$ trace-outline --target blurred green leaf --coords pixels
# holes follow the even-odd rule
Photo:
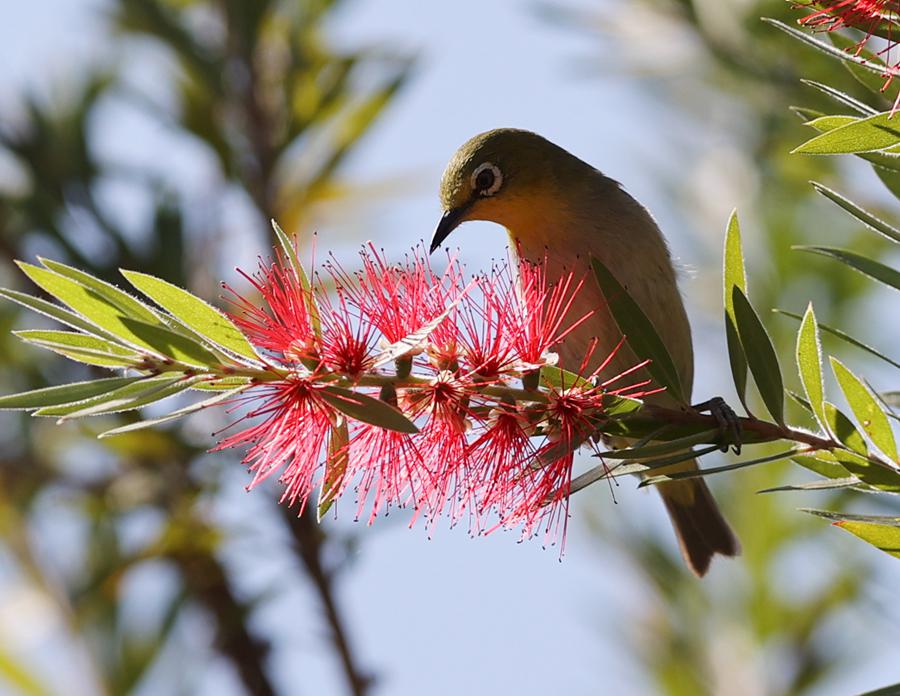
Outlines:
[[[866,211],[856,204],[840,194],[817,182],[810,182],[815,190],[838,205],[873,230],[895,242],[900,243],[900,231],[874,215]]]
[[[821,351],[815,314],[810,303],[802,320],[797,339],[796,358],[801,381],[810,406],[815,417],[821,427],[828,432],[824,403],[825,399],[821,360]]]
[[[877,400],[864,383],[838,360],[832,356],[830,359],[833,371],[850,406],[857,420],[874,445],[894,461],[898,460],[897,448],[890,424],[886,414]]]
[[[885,265],[849,250],[831,247],[815,246],[797,246],[791,247],[794,249],[831,257],[836,259],[856,270],[895,289],[900,290],[900,272]]]
[[[353,419],[383,428],[409,434],[417,433],[418,429],[401,411],[385,402],[367,395],[339,387],[329,386],[318,391],[322,398],[336,409]]]
[[[784,389],[782,377],[776,353],[769,335],[749,301],[739,287],[735,286],[733,290],[734,313],[739,337],[755,382],[765,404],[773,418],[780,424],[784,424]]]
[[[119,388],[133,383],[140,379],[139,377],[114,377],[48,387],[0,397],[0,409],[8,409],[27,410],[78,402],[110,392]]]
[[[24,696],[51,696],[51,692],[40,680],[38,676],[14,656],[0,646],[0,680],[4,681],[18,693]]]
[[[684,402],[685,398],[680,379],[671,356],[652,323],[637,304],[604,264],[598,258],[591,258],[594,275],[607,302],[610,312],[638,359],[651,361],[646,369],[660,386],[664,386],[674,399]]]
[[[143,293],[202,338],[241,357],[257,362],[260,358],[247,339],[223,312],[183,289],[150,275],[133,271],[121,270],[122,275],[136,288]]]
[[[738,396],[747,411],[746,390],[748,363],[738,334],[733,305],[733,288],[738,287],[742,292],[747,293],[745,270],[740,229],[737,211],[731,213],[726,232],[724,254],[724,304],[726,337],[732,376]]]

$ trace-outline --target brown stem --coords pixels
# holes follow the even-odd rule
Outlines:
[[[323,564],[323,554],[326,537],[309,508],[301,516],[286,506],[281,506],[282,512],[296,543],[294,549],[308,576],[312,581],[319,598],[326,620],[330,628],[332,642],[341,662],[349,693],[355,696],[366,696],[373,681],[371,675],[363,671],[356,661],[350,643],[344,620],[334,596],[333,585],[334,573]]]

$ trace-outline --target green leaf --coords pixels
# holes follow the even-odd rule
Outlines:
[[[550,388],[561,391],[576,386],[589,387],[593,386],[590,381],[573,372],[568,371],[554,365],[543,365],[540,369],[540,381]]]
[[[802,320],[797,339],[796,358],[801,381],[810,406],[816,419],[825,432],[828,432],[827,423],[824,406],[825,397],[821,361],[821,351],[816,320],[811,302]]]
[[[24,273],[47,292],[60,300],[86,319],[123,344],[149,350],[161,356],[183,361],[194,365],[205,366],[218,364],[218,358],[194,341],[161,326],[148,324],[127,316],[116,306],[93,290],[52,271],[21,262],[16,262]]]
[[[155,426],[181,418],[207,408],[221,404],[233,398],[250,387],[250,385],[243,385],[215,395],[159,417],[134,422],[99,433],[98,438],[104,438]]]
[[[885,464],[878,464],[858,455],[843,450],[834,450],[835,458],[844,468],[863,482],[880,490],[895,493],[900,493],[900,471]]]
[[[817,136],[802,144],[793,150],[791,154],[850,154],[883,150],[900,144],[900,122],[888,111],[854,121]]]
[[[812,181],[812,185],[816,191],[838,205],[868,227],[895,242],[900,243],[900,231],[874,215],[866,211],[856,204],[840,194],[819,183]]]
[[[143,360],[143,356],[112,341],[83,333],[52,330],[22,330],[11,332],[24,341],[58,353],[75,360],[96,366],[109,367],[123,367],[136,365]]]
[[[856,41],[842,35],[838,32],[829,32],[828,36],[832,43],[848,55],[853,55],[856,60],[844,62],[844,66],[857,81],[864,86],[885,105],[893,103],[898,93],[898,89],[895,80],[888,84],[885,75],[889,68],[878,56],[864,47],[860,47]]]
[[[849,473],[841,464],[836,461],[831,452],[822,450],[807,454],[799,454],[791,458],[793,462],[821,476],[832,479],[838,479],[847,477]]]
[[[0,295],[26,308],[78,330],[102,336],[112,337],[113,335],[103,331],[94,324],[71,312],[51,302],[20,292],[3,288],[0,288]]]
[[[219,377],[211,379],[207,375],[207,379],[193,385],[193,389],[201,391],[229,391],[244,386],[250,385],[253,381],[251,377],[237,376]]]
[[[59,417],[63,420],[70,418],[111,413],[135,409],[178,393],[190,387],[197,378],[185,378],[182,374],[167,374],[145,377],[114,390],[76,403],[47,407],[35,411],[35,415]]]
[[[841,520],[833,523],[833,524],[865,541],[895,558],[900,558],[900,526],[852,520]]]
[[[762,20],[817,50],[831,57],[836,58],[841,61],[858,65],[874,72],[881,72],[873,65],[866,64],[866,61],[852,53],[848,53],[836,47],[798,29],[773,18],[763,17]]]
[[[866,692],[862,694],[858,696],[897,696],[900,692],[900,683],[892,685]]]
[[[640,360],[651,360],[646,369],[658,384],[665,387],[675,399],[684,402],[684,394],[679,376],[672,359],[651,321],[604,264],[595,257],[591,261],[595,277],[606,300],[610,311],[632,350]]]
[[[753,377],[762,398],[773,418],[780,424],[784,425],[784,387],[781,373],[774,347],[766,330],[746,296],[736,285],[733,289],[734,310],[738,333]]]
[[[846,342],[859,348],[875,356],[897,368],[900,369],[900,364],[870,346],[859,341],[853,337],[840,330],[824,324],[818,324],[819,329],[835,336]],[[773,311],[785,316],[798,320],[802,319],[801,315],[783,310],[779,309],[774,309]]]
[[[602,401],[603,405],[603,415],[608,418],[622,418],[637,412],[643,407],[643,402],[637,399],[629,398],[611,394],[604,394]]]
[[[367,395],[343,388],[334,386],[321,388],[318,392],[325,401],[342,413],[353,419],[383,428],[403,433],[413,434],[418,432],[418,428],[398,409],[385,402]]]
[[[762,489],[756,492],[760,494],[777,492],[796,491],[825,490],[851,488],[859,486],[861,482],[854,475],[849,477],[825,479],[798,484],[789,484]]]
[[[814,88],[841,104],[848,106],[864,116],[876,115],[879,111],[860,101],[854,97],[831,86],[807,79],[800,79],[801,83]]]
[[[135,298],[118,288],[89,274],[64,264],[39,257],[40,261],[46,268],[91,290],[111,305],[119,309],[122,314],[147,324],[163,326],[162,320],[156,312]]]
[[[135,377],[113,377],[88,381],[78,382],[57,386],[53,386],[0,397],[0,409],[9,410],[28,410],[73,403],[101,395],[135,382],[141,378]]]
[[[667,482],[705,477],[712,474],[720,473],[790,458],[796,454],[796,450],[793,449],[754,459],[742,461],[722,466],[703,469],[698,469],[648,477],[639,484],[639,488]]]
[[[136,288],[201,337],[214,345],[225,349],[236,355],[258,362],[259,357],[247,339],[226,315],[216,308],[190,293],[170,283],[150,275],[133,271],[121,270],[122,275]]]
[[[716,428],[707,430],[687,436],[663,442],[658,442],[638,448],[632,447],[610,450],[597,453],[595,456],[606,459],[645,459],[679,451],[696,444],[708,443],[719,435],[720,430]]]
[[[438,325],[446,319],[454,308],[468,291],[471,284],[439,314],[415,331],[384,348],[373,360],[372,369],[377,369],[409,354],[424,345],[431,333],[436,329]]]
[[[321,336],[321,323],[315,296],[309,279],[298,257],[295,244],[273,218],[271,224],[284,257],[288,260],[290,266],[299,282],[303,292],[313,331],[316,337]]]
[[[341,489],[341,485],[346,474],[349,461],[349,432],[346,420],[332,429],[330,433],[325,470],[317,504],[317,520],[321,521],[333,505]]]
[[[746,401],[746,389],[748,365],[737,330],[733,302],[733,288],[737,287],[746,294],[746,279],[740,228],[736,209],[731,215],[727,227],[725,240],[723,277],[724,283],[724,304],[726,337],[732,376],[738,396],[748,413]]]
[[[865,439],[856,428],[851,420],[833,404],[829,402],[824,402],[824,411],[829,431],[843,444],[848,448],[864,457],[868,455],[868,448]]]
[[[877,280],[900,291],[900,272],[876,261],[867,258],[849,250],[830,247],[816,246],[793,246],[794,249],[832,257],[856,270]]]
[[[836,358],[830,357],[832,368],[844,394],[857,420],[874,445],[893,461],[898,461],[898,453],[896,444],[887,415],[876,398],[861,380],[857,377]]]

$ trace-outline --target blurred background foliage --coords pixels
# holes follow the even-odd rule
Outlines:
[[[13,173],[0,183],[0,284],[14,287],[12,260],[44,253],[111,280],[119,266],[137,268],[213,298],[220,265],[231,263],[223,240],[233,222],[216,214],[238,199],[251,214],[240,219],[260,240],[273,216],[289,231],[303,234],[321,206],[353,207],[361,194],[341,179],[341,167],[412,75],[413,59],[381,47],[338,49],[325,39],[324,27],[342,3],[338,0],[116,0],[110,3],[112,53],[137,43],[158,54],[163,68],[148,84],[114,60],[89,72],[56,103],[25,96],[23,114],[1,120],[0,145]],[[97,443],[92,436],[112,423],[60,426],[15,414],[0,414],[0,517],[4,558],[54,613],[60,650],[69,652],[88,693],[126,694],[161,683],[191,694],[191,670],[159,672],[159,664],[201,663],[208,654],[227,665],[248,694],[294,693],[275,681],[268,663],[271,639],[252,617],[267,597],[245,595],[238,570],[223,559],[222,548],[232,531],[212,514],[225,461],[203,466],[210,431],[222,425],[203,413],[181,429],[143,431]],[[751,294],[756,305],[800,311],[814,298],[820,319],[878,343],[871,323],[879,289],[849,271],[789,249],[792,244],[836,242],[875,257],[883,250],[880,239],[840,216],[807,183],[815,177],[879,212],[888,202],[871,170],[843,161],[786,154],[809,135],[790,105],[816,109],[832,102],[800,78],[826,82],[854,95],[864,90],[848,71],[759,21],[762,15],[794,22],[797,13],[783,0],[636,0],[586,14],[555,3],[538,6],[549,31],[588,32],[598,50],[568,67],[590,91],[592,74],[616,72],[642,80],[676,138],[716,137],[728,147],[711,148],[682,175],[679,163],[658,162],[654,174],[669,184],[673,209],[712,268],[720,263],[723,220],[711,213],[709,181],[731,193],[742,214]],[[834,629],[836,616],[856,611],[858,624],[896,621],[896,611],[877,604],[879,576],[873,552],[797,512],[794,494],[755,494],[799,475],[797,468],[776,464],[712,481],[744,545],[744,556],[701,584],[688,574],[660,530],[628,525],[611,505],[597,510],[591,524],[627,558],[645,588],[646,601],[621,611],[628,653],[657,694],[768,695],[831,693],[862,656]],[[361,665],[334,589],[334,578],[345,566],[354,541],[259,494],[256,500],[284,530],[277,551],[294,559],[287,582],[307,582],[319,607],[293,619],[318,637],[324,625],[341,676],[330,692],[369,693],[379,665]],[[97,112],[111,104],[153,120],[159,128],[195,144],[194,157],[215,163],[219,182],[204,201],[189,200],[166,174],[166,152],[151,167],[122,163],[98,147]],[[90,377],[90,369],[44,359],[15,340],[8,330],[22,325],[17,307],[0,305],[0,392],[6,393]],[[12,692],[52,693],[41,673],[0,642],[0,676]],[[698,333],[721,332],[720,279],[710,272],[697,280]],[[797,325],[784,317],[766,319],[782,354],[791,355]],[[827,343],[877,382],[878,370],[864,356]],[[178,628],[200,615],[209,645],[189,644],[196,634]],[[845,506],[847,493],[821,493],[819,507]],[[725,365],[707,386],[730,397]],[[815,582],[797,576],[810,563],[816,563]],[[129,608],[136,601],[150,608],[137,619]],[[49,528],[61,542],[47,543]]]

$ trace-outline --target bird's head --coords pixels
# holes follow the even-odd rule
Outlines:
[[[443,174],[439,193],[444,213],[433,236],[431,251],[439,247],[454,229],[466,220],[481,220],[496,222],[512,230],[539,208],[557,199],[567,180],[577,179],[577,169],[590,166],[539,135],[523,130],[505,128],[488,131],[475,136],[461,146],[453,156]]]

